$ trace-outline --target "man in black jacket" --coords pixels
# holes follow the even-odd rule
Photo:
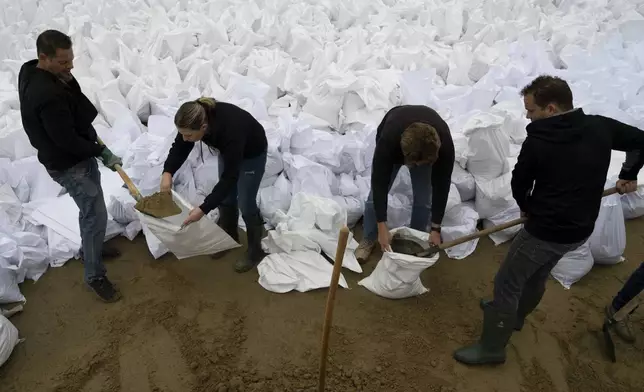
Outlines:
[[[466,364],[504,363],[505,359],[505,348],[514,330],[521,330],[526,316],[534,310],[542,298],[549,273],[564,255],[585,243],[593,231],[600,207],[612,150],[627,151],[627,160],[622,169],[617,186],[620,193],[634,190],[637,184],[637,175],[644,163],[644,131],[603,116],[585,114],[582,109],[574,109],[572,93],[567,83],[558,77],[540,76],[522,90],[527,116],[532,122],[527,127],[527,136],[515,165],[511,184],[513,195],[523,214],[528,220],[513,242],[494,280],[494,297],[492,301],[481,300],[484,313],[483,332],[478,343],[457,350],[454,354],[455,359]]]
[[[102,258],[106,256],[103,247],[107,222],[107,212],[100,181],[100,172],[95,158],[100,158],[104,165],[113,170],[116,164],[121,164],[121,160],[105,147],[97,144],[97,135],[92,124],[98,113],[92,104],[82,92],[78,83],[70,73],[73,66],[73,54],[71,38],[58,31],[48,30],[39,35],[36,42],[38,59],[26,62],[19,72],[19,94],[23,126],[31,143],[38,152],[38,158],[53,179],[66,189],[79,208],[79,221],[86,283],[103,301],[112,302],[119,299],[120,295],[107,278]],[[112,250],[108,256],[115,256],[119,253]]]
[[[413,195],[412,217],[410,227],[422,231],[426,230],[431,216],[430,243],[437,245],[441,243],[440,232],[449,192],[455,156],[454,146],[449,127],[436,111],[428,107],[420,105],[405,105],[392,108],[386,115],[376,131],[376,145],[372,165],[371,190],[365,205],[363,224],[364,232],[363,239],[355,253],[357,259],[362,263],[366,262],[378,242],[382,250],[389,250],[390,239],[387,224],[387,204],[389,191],[402,165],[408,166],[410,172]]]

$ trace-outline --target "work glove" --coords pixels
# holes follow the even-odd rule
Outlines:
[[[105,166],[113,171],[116,171],[116,165],[122,165],[122,159],[115,155],[106,147],[105,147],[101,153],[100,158],[102,162]]]

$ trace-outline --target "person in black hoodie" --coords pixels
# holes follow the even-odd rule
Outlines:
[[[195,142],[200,141],[208,146],[219,150],[219,181],[201,205],[190,212],[184,224],[189,224],[199,220],[215,208],[219,208],[219,226],[236,241],[239,242],[238,230],[239,208],[246,225],[248,249],[246,258],[238,261],[235,265],[235,270],[239,273],[249,271],[266,256],[261,247],[263,221],[256,201],[261,181],[265,171],[268,144],[264,128],[250,113],[230,103],[218,102],[211,98],[201,98],[182,104],[175,116],[175,122],[178,132],[165,163],[160,188],[162,192],[170,192],[172,185],[172,177],[184,163],[192,150]]]
[[[644,163],[644,131],[604,116],[585,114],[582,109],[573,107],[572,91],[563,79],[544,75],[536,78],[521,91],[528,118],[532,121],[527,127],[527,137],[522,146],[511,180],[512,193],[527,221],[512,243],[505,259],[495,277],[493,301],[482,300],[480,304],[484,312],[483,332],[478,343],[459,349],[454,354],[455,359],[466,364],[504,363],[505,359],[505,348],[514,330],[521,331],[526,317],[536,308],[543,296],[550,271],[565,254],[576,249],[587,241],[593,231],[600,207],[612,150],[627,151],[627,159],[620,172],[617,187],[620,193],[632,191],[637,187],[637,176]]]
[[[82,92],[78,83],[71,73],[74,57],[71,39],[60,31],[48,30],[39,35],[36,42],[38,59],[26,62],[21,68],[19,75],[19,94],[22,123],[30,142],[38,152],[38,158],[53,179],[66,189],[79,208],[79,221],[82,244],[81,252],[84,264],[86,284],[104,301],[112,302],[121,298],[119,293],[107,278],[102,258],[118,256],[118,250],[104,248],[107,213],[100,180],[100,174],[96,159],[100,159],[104,165],[113,170],[122,161],[107,148],[97,143],[97,135],[92,124],[98,113],[96,109]]]
[[[448,198],[455,155],[454,146],[449,127],[436,111],[424,105],[403,105],[392,108],[384,117],[377,129],[376,136],[376,145],[373,158],[370,193],[366,202],[363,223],[364,232],[363,239],[354,253],[359,262],[365,263],[378,243],[383,251],[390,250],[389,230],[387,226],[387,201],[389,191],[401,167],[405,165],[409,168],[413,193],[413,203],[410,227],[417,230],[426,231],[431,219],[430,240],[431,245],[439,245],[441,241],[441,225]]]

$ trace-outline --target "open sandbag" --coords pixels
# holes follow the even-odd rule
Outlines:
[[[423,284],[420,278],[421,272],[432,266],[438,260],[439,254],[437,253],[430,258],[426,258],[392,252],[385,252],[372,273],[366,278],[358,282],[359,285],[380,296],[391,299],[400,299],[420,295],[429,291]],[[402,227],[389,231],[393,238],[399,237],[413,242],[425,249],[429,249],[429,234],[408,228]]]
[[[209,255],[241,246],[208,217],[204,217],[200,220],[189,225],[182,229],[182,223],[194,207],[176,192],[172,191],[173,199],[181,209],[180,214],[161,219],[151,217],[137,211],[144,228],[144,232],[148,230],[171,252],[179,259],[202,255]]]

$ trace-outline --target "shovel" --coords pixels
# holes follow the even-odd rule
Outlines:
[[[133,198],[137,201],[135,208],[142,213],[157,218],[164,218],[180,214],[182,210],[173,200],[171,193],[164,193],[158,192],[150,196],[143,197],[130,178],[120,165],[115,165],[115,169],[123,180]],[[98,143],[103,146],[106,146],[101,139],[97,136]]]
[[[523,217],[505,223],[500,225],[481,230],[454,240],[442,243],[439,246],[433,245],[427,250],[416,254],[417,257],[430,257],[442,250],[448,249],[466,242],[491,234],[516,226],[526,222],[527,218]],[[603,197],[605,197],[617,193],[617,189],[615,187],[604,190]]]
[[[605,317],[604,323],[602,329],[602,331],[609,358],[614,364],[616,361],[616,354],[615,345],[611,335],[610,330],[615,324],[623,320],[639,305],[644,298],[644,291],[642,291],[614,314],[612,318]]]

